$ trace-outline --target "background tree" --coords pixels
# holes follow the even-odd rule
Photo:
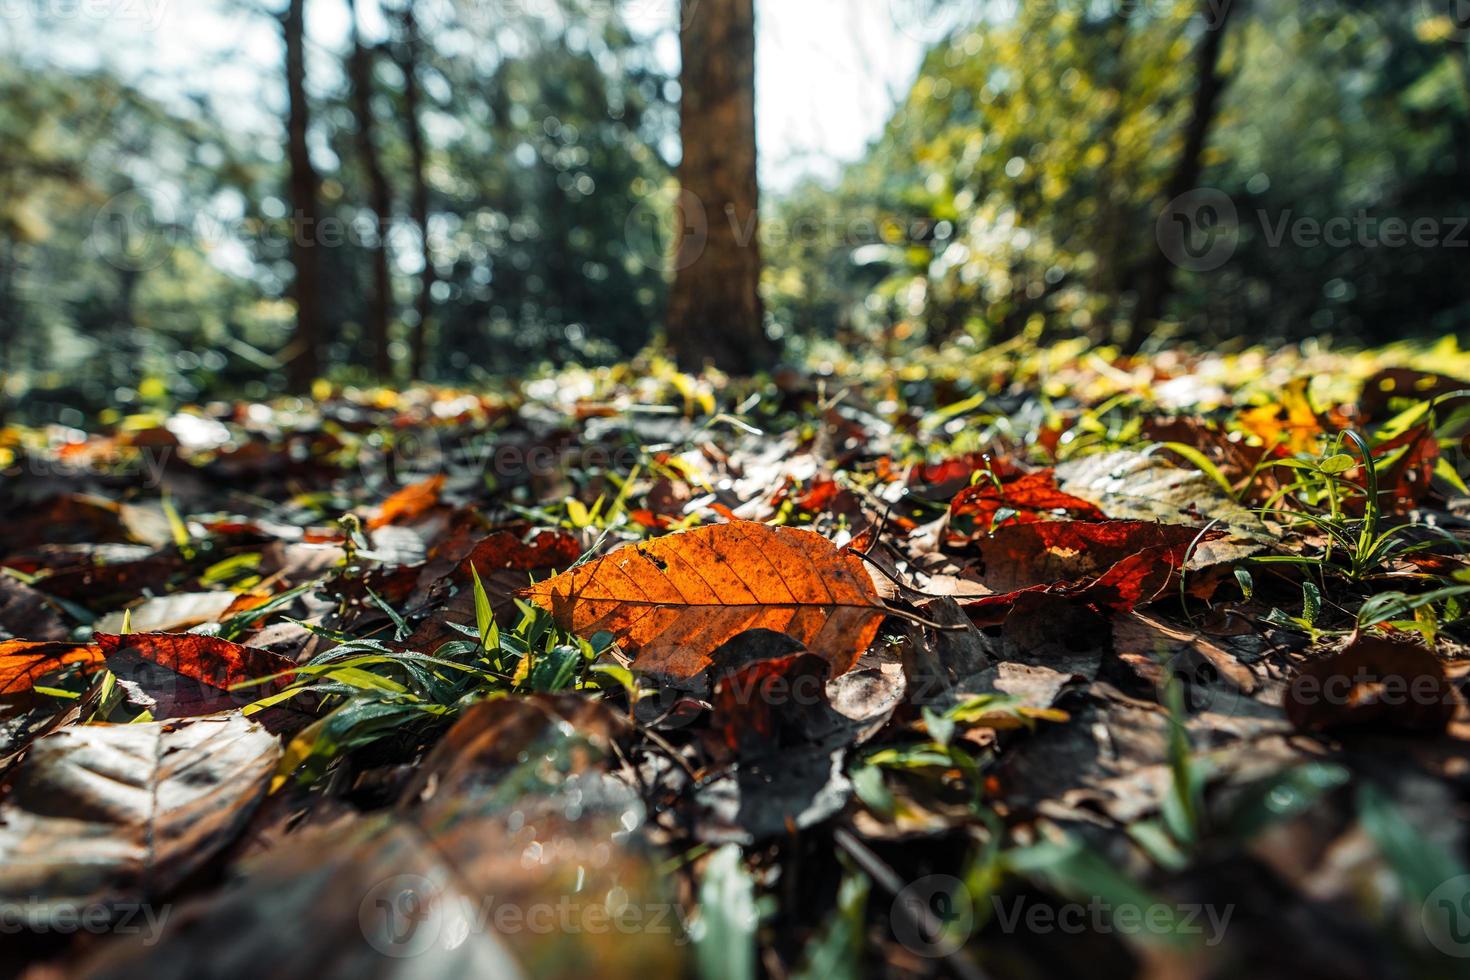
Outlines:
[[[755,29],[753,0],[682,0],[680,132],[683,150],[678,173],[682,201],[703,207],[703,217],[680,215],[678,227],[691,220],[706,233],[681,236],[668,314],[668,338],[681,366],[694,369],[707,361],[726,371],[748,373],[771,364],[775,351],[765,332],[760,286],[759,193],[757,174],[755,116]]]
[[[429,188],[427,174],[427,150],[423,126],[421,84],[422,39],[412,0],[408,0],[397,13],[400,38],[395,48],[397,63],[403,79],[402,96],[402,118],[409,151],[410,211],[419,234],[421,266],[410,345],[410,378],[421,381],[425,376],[427,350],[433,306],[433,291],[436,278],[429,220]]]
[[[362,86],[350,76],[356,45],[342,6],[279,0],[199,0],[198,7],[237,4],[241,45],[188,59],[168,31],[151,37],[176,63],[79,63],[96,45],[96,22],[31,5],[0,21],[0,353],[5,395],[28,415],[78,426],[91,410],[143,411],[181,399],[264,398],[323,374],[343,384],[373,384],[374,239],[351,234],[375,208],[358,123],[373,118],[377,163],[421,239],[388,254],[388,294],[416,297],[402,315],[419,376],[447,384],[495,385],[561,364],[609,365],[638,354],[666,322],[687,367],[717,355],[736,368],[769,355],[761,325],[796,354],[833,342],[899,353],[923,344],[1000,344],[1026,336],[1125,345],[1161,251],[1154,224],[1185,159],[1198,160],[1187,182],[1224,191],[1239,214],[1228,261],[1210,271],[1171,268],[1149,331],[1163,340],[1234,346],[1328,335],[1341,344],[1463,332],[1470,310],[1456,216],[1470,214],[1470,47],[1450,16],[1424,5],[1256,0],[1233,15],[1215,64],[1223,79],[1202,153],[1188,153],[1206,25],[1202,0],[1108,6],[1023,4],[965,26],[936,41],[872,147],[836,175],[758,197],[753,188],[749,4],[734,46],[716,25],[725,4],[690,4],[684,46],[745,65],[740,130],[691,114],[686,179],[740,159],[739,193],[703,192],[711,249],[679,278],[678,329],[670,318],[670,280],[628,228],[673,181],[681,110],[669,34],[630,27],[607,0],[491,5],[432,0],[361,5],[361,44],[376,61]],[[1346,241],[1303,243],[1292,228],[1350,220]],[[1443,241],[1423,247],[1383,225],[1426,226]],[[690,53],[689,110],[710,60]],[[737,257],[733,275],[717,271],[716,254]],[[221,79],[261,94],[246,104]],[[762,292],[752,300],[750,278],[759,261]],[[760,203],[767,235],[749,221]]]
[[[373,52],[363,43],[357,0],[347,0],[350,23],[350,51],[347,66],[359,159],[366,179],[373,234],[367,246],[371,267],[370,287],[367,300],[367,333],[373,355],[372,367],[377,378],[387,380],[392,376],[390,321],[393,303],[389,264],[388,239],[392,224],[392,193],[378,153],[373,103],[374,99]]]
[[[1203,26],[1203,35],[1198,43],[1195,56],[1196,78],[1190,113],[1178,162],[1164,192],[1163,206],[1199,187],[1204,164],[1205,149],[1219,109],[1221,97],[1228,80],[1220,71],[1220,64],[1229,25],[1239,3],[1201,0],[1199,21]],[[1173,264],[1162,248],[1156,250],[1145,271],[1127,347],[1131,353],[1139,351],[1159,317],[1172,285]]]
[[[320,252],[316,245],[321,229],[321,215],[319,205],[319,178],[311,157],[308,141],[310,114],[306,88],[306,60],[305,0],[290,0],[281,21],[285,50],[284,64],[288,105],[287,132],[287,152],[289,171],[288,197],[291,209],[291,255],[294,272],[292,292],[296,307],[296,332],[287,362],[289,383],[293,391],[305,392],[318,374],[318,348],[323,336],[320,300]]]

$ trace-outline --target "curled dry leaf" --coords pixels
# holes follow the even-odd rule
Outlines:
[[[810,531],[739,521],[692,530],[621,549],[529,588],[524,594],[554,615],[561,626],[585,635],[601,630],[612,631],[635,655],[638,669],[678,677],[691,677],[710,666],[710,653],[735,635],[753,629],[767,629],[790,636],[829,663],[833,676],[846,672],[873,640],[887,611],[860,559]]]
[[[469,582],[472,567],[482,576],[494,570],[512,570],[527,571],[568,567],[577,561],[582,552],[581,544],[573,535],[557,531],[543,531],[526,540],[508,531],[501,531],[492,534],[479,541],[457,567],[457,580]]]
[[[1157,686],[1166,682],[1169,671],[1184,678],[1192,685],[1210,688],[1222,681],[1234,692],[1250,694],[1259,686],[1251,669],[1204,635],[1175,628],[1158,619],[1135,612],[1114,621],[1112,631],[1115,652],[1139,674]]]
[[[1466,383],[1458,378],[1401,367],[1391,367],[1379,371],[1364,383],[1358,403],[1359,412],[1367,420],[1379,420],[1389,416],[1392,400],[1421,401],[1438,398],[1467,388]],[[1448,399],[1442,402],[1447,411],[1460,399]]]
[[[41,738],[33,744],[0,813],[0,900],[19,910],[34,929],[56,924],[53,918],[96,906],[113,909],[161,897],[202,867],[235,837],[261,798],[279,755],[279,742],[260,726],[236,714],[186,722],[75,726]]]
[[[751,630],[738,635],[716,650],[711,723],[726,747],[734,752],[760,752],[807,740],[803,727],[804,715],[818,711],[827,713],[825,689],[828,664],[804,649],[801,644],[782,634],[764,630]]]
[[[97,564],[87,561],[64,567],[37,579],[36,588],[52,596],[72,601],[83,607],[96,612],[109,611],[145,592],[163,593],[169,591],[168,585],[186,566],[178,555],[160,555],[135,559],[129,558]]]
[[[406,641],[413,649],[434,649],[444,642],[458,638],[444,622],[473,622],[475,615],[471,568],[479,575],[497,620],[517,616],[513,595],[531,580],[546,578],[573,565],[582,554],[583,548],[577,537],[562,531],[542,531],[527,539],[512,531],[497,531],[473,543],[446,547],[423,567],[418,579],[415,602],[447,593],[453,585],[460,588],[442,608],[444,614],[427,618]]]
[[[234,606],[238,597],[232,592],[211,592],[185,593],[154,597],[128,610],[132,629],[139,632],[168,632],[182,630],[205,623],[216,622]],[[95,628],[100,632],[115,633],[120,631],[125,620],[124,611],[115,611],[98,620]]]
[[[423,762],[421,776],[394,811],[296,834],[239,868],[240,885],[180,910],[157,945],[135,939],[106,945],[77,972],[84,977],[194,978],[204,964],[241,964],[237,972],[287,978],[358,977],[400,978],[439,977],[547,978],[684,976],[688,972],[678,913],[657,853],[639,837],[646,810],[631,787],[605,772],[606,732],[619,724],[612,711],[578,696],[495,699],[471,707]]]

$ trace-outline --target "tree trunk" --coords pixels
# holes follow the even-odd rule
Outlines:
[[[372,285],[368,299],[368,334],[374,354],[373,370],[380,380],[390,378],[392,371],[390,351],[389,320],[392,301],[387,245],[392,216],[391,194],[377,151],[372,100],[373,79],[371,54],[363,44],[359,27],[356,0],[346,0],[351,22],[351,50],[347,67],[356,121],[356,137],[359,157],[368,183],[369,196],[375,222],[375,238],[369,250],[372,267]]]
[[[682,0],[681,134],[684,154],[678,172],[684,206],[678,218],[677,269],[668,308],[667,337],[683,370],[694,370],[709,362],[727,372],[745,374],[772,364],[776,348],[765,335],[759,285],[761,264],[757,219],[759,200],[756,161],[755,104],[755,44],[753,0]]]
[[[400,67],[404,77],[404,120],[411,161],[412,194],[410,204],[413,222],[419,227],[423,265],[416,305],[417,318],[411,338],[411,378],[417,381],[425,378],[429,323],[432,313],[432,289],[436,278],[429,235],[429,193],[427,179],[427,153],[420,113],[421,99],[418,76],[421,46],[413,3],[409,0],[401,11],[403,43]]]
[[[296,306],[296,330],[287,361],[288,382],[293,392],[306,393],[318,374],[318,348],[321,341],[320,257],[314,243],[320,224],[318,199],[319,179],[310,158],[307,140],[310,115],[305,87],[305,0],[289,0],[282,22],[285,51],[285,68],[288,98],[288,118],[287,123],[289,174],[288,194],[292,208],[291,253],[295,274],[292,290]]]
[[[1107,34],[1113,58],[1111,70],[1107,75],[1107,85],[1115,101],[1106,116],[1102,128],[1103,161],[1098,175],[1099,201],[1098,239],[1096,245],[1096,262],[1091,285],[1093,294],[1101,299],[1096,321],[1090,326],[1089,335],[1095,342],[1104,342],[1113,336],[1117,306],[1123,290],[1127,235],[1129,230],[1125,204],[1127,189],[1120,177],[1118,133],[1127,117],[1130,76],[1128,61],[1132,7],[1122,4],[1110,21]]]
[[[14,265],[12,261],[13,246],[9,236],[0,232],[0,426],[5,426],[9,411],[10,400],[9,387],[6,382],[13,376],[11,360],[20,344],[21,338],[20,314],[15,301],[12,286]]]
[[[1228,24],[1238,2],[1221,4],[1219,0],[1201,0],[1201,16],[1206,22],[1206,31],[1195,53],[1197,82],[1183,148],[1174,174],[1166,188],[1164,200],[1166,204],[1198,187],[1203,165],[1203,153],[1218,110],[1219,100],[1228,81],[1218,71]],[[1173,286],[1173,264],[1161,248],[1156,247],[1144,272],[1139,298],[1126,348],[1127,353],[1137,353],[1161,315]]]

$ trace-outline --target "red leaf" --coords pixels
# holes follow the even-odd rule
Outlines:
[[[290,681],[294,663],[274,653],[245,646],[216,637],[194,634],[144,633],[121,635],[101,633],[96,635],[110,669],[119,679],[135,685],[141,693],[157,702],[154,718],[197,716],[240,707],[277,690]],[[287,675],[268,685],[253,686],[239,691],[231,690],[240,684],[280,674]]]
[[[718,674],[712,691],[712,725],[730,749],[740,751],[742,747],[770,749],[782,743],[782,721],[795,721],[800,708],[825,703],[825,684],[829,671],[828,663],[785,635],[764,630],[752,630],[734,637],[712,655]]]
[[[1196,528],[1136,521],[1079,522],[1060,521],[1005,526],[977,542],[982,557],[981,582],[998,593],[961,603],[976,622],[990,622],[1002,619],[1020,596],[1029,593],[1051,593],[1116,611],[1128,611],[1159,596],[1171,585],[1199,532]]]
[[[500,531],[490,535],[478,542],[458,566],[458,575],[465,580],[469,579],[472,565],[483,577],[488,571],[503,569],[531,571],[568,568],[580,558],[583,549],[577,538],[564,532],[544,531],[525,541],[509,531]]]
[[[1093,503],[1062,492],[1058,488],[1053,471],[1044,470],[1025,475],[998,486],[992,482],[981,482],[962,490],[951,502],[950,518],[965,517],[972,518],[976,532],[983,533],[991,531],[996,513],[1004,507],[1017,512],[1015,520],[1024,524],[1040,520],[1040,513],[1061,510],[1083,518],[1101,519],[1105,516]]]
[[[1379,471],[1380,494],[1389,498],[1382,501],[1383,506],[1396,511],[1409,508],[1419,503],[1429,491],[1440,449],[1435,433],[1426,422],[1377,447],[1374,457],[1381,457],[1402,449],[1402,454],[1388,466]]]

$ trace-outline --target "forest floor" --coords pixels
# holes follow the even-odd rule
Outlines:
[[[495,392],[345,389],[321,383],[311,399],[158,407],[76,427],[10,425],[0,438],[0,974],[45,977],[861,976],[1452,977],[1470,964],[1470,717],[1465,688],[1470,672],[1470,355],[1449,344],[1358,352],[1159,353],[1133,361],[1083,346],[973,348],[789,367],[760,382],[682,375],[657,357],[602,371],[570,370]]]

